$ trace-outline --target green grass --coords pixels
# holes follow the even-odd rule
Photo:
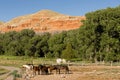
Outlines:
[[[14,76],[14,80],[16,80],[16,78],[21,78],[22,76],[20,73],[19,75],[17,70],[14,70],[14,71],[9,74],[9,75],[13,75]]]
[[[0,55],[0,59],[9,60],[21,60],[30,59],[30,57],[20,56],[10,56]]]
[[[44,58],[35,58],[31,57],[19,56],[0,56],[0,65],[13,66],[15,66],[19,67],[24,64],[30,63],[37,64],[56,64],[56,59],[54,58],[55,59],[50,58],[52,59]],[[72,59],[70,60],[71,62],[69,63],[77,65],[95,65],[97,64],[93,63],[89,61],[82,61],[79,59]],[[120,62],[118,62],[116,63],[111,64],[114,66],[120,66]],[[111,66],[110,62],[105,62],[105,64],[103,65],[110,66]],[[101,65],[101,63],[99,63],[96,65]]]
[[[21,56],[0,56],[0,63],[1,65],[10,66],[20,66],[24,64],[30,63],[37,64],[56,64],[56,59],[54,58],[36,58]],[[81,63],[79,59],[79,62],[77,58],[77,60],[74,59],[71,61],[77,64]]]
[[[0,75],[2,75],[9,72],[9,70],[4,69],[0,68]]]
[[[20,56],[0,56],[0,65],[11,66],[17,66],[17,67],[22,65],[25,64],[29,63],[38,64],[51,64],[55,63],[55,59],[51,59],[41,58],[35,58]]]

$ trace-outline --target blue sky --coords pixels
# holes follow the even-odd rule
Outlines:
[[[120,0],[0,0],[0,20],[3,21],[9,21],[9,20],[18,16],[26,15],[27,14],[31,14],[37,12],[41,10],[46,9],[52,10],[60,13],[74,16],[78,16],[85,15],[85,13],[97,10],[98,9],[103,9],[109,7],[115,7],[120,5]]]

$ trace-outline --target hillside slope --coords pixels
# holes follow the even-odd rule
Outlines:
[[[5,23],[1,25],[0,24],[1,32],[5,33],[3,32],[14,31],[20,31],[24,29],[32,29],[36,32],[53,32],[67,30],[76,29],[80,27],[82,25],[81,20],[83,20],[86,18],[83,16],[73,16],[65,15],[49,10],[42,10],[36,13],[31,14],[23,16],[20,16],[13,19],[8,22]]]

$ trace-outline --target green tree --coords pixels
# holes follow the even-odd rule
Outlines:
[[[88,39],[87,43],[90,44],[87,46],[93,45],[93,48],[90,48],[93,50],[91,50],[93,54],[92,55],[92,59],[93,57],[94,61],[98,60],[98,58],[102,55],[104,55],[100,53],[106,53],[104,56],[108,55],[107,54],[107,53],[111,53],[115,55],[119,53],[119,49],[117,47],[115,48],[114,46],[118,46],[119,43],[120,45],[119,36],[119,31],[117,31],[118,29],[119,24],[120,26],[120,6],[115,8],[110,8],[94,11],[96,12],[87,13],[86,16],[87,19],[86,20],[84,23],[85,28],[83,29],[87,30],[84,32],[88,34],[85,34],[86,38],[87,39]],[[112,58],[110,59],[114,59],[116,58]],[[106,57],[102,58],[104,59]],[[111,57],[113,57],[112,55]],[[88,48],[89,50],[89,47]]]
[[[61,57],[67,59],[77,58],[76,57],[76,53],[74,49],[73,50],[71,44],[67,44],[66,49],[62,51],[62,53]]]
[[[53,56],[55,57],[60,57],[62,52],[64,49],[65,48],[64,39],[66,36],[66,32],[64,30],[64,32],[57,34],[54,35],[50,37],[49,41],[48,39],[48,44],[50,52],[55,55]]]

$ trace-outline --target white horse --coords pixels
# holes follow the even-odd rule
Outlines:
[[[26,78],[30,77],[28,78],[33,77],[33,65],[31,64],[26,64],[21,66],[25,69],[25,73],[24,77]]]
[[[28,70],[32,69],[32,65],[26,65],[28,64],[24,65],[23,64],[23,68],[28,69]]]
[[[62,59],[62,63],[66,64],[66,59]]]
[[[56,60],[57,64],[62,64],[62,63],[66,64],[66,60],[64,59],[59,58],[57,59]]]

